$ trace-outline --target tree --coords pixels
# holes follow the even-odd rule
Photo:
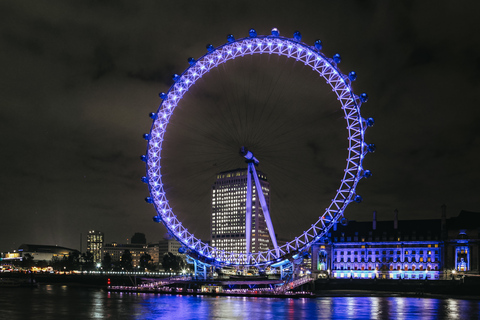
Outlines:
[[[80,265],[80,252],[76,251],[74,251],[69,253],[67,261],[66,269],[71,270],[78,270]]]
[[[34,258],[31,254],[27,253],[23,256],[22,260],[21,265],[23,269],[29,269],[34,266]]]
[[[132,256],[129,250],[127,248],[122,255],[121,260],[122,264],[121,264],[124,269],[125,270],[129,271],[132,270],[133,266],[132,265]]]
[[[185,264],[182,258],[182,257],[172,254],[174,253],[169,252],[165,254],[163,258],[162,265],[165,271],[179,271],[183,268]]]
[[[94,257],[92,253],[93,252],[87,251],[86,253],[82,254],[83,261],[84,261],[83,265],[83,269],[86,270],[94,270]]]
[[[112,259],[109,253],[107,252],[106,252],[103,258],[102,262],[102,266],[105,271],[110,271],[112,268]]]
[[[62,265],[61,261],[58,256],[53,256],[52,261],[51,259],[51,264],[54,270],[60,270],[62,269]]]
[[[49,264],[46,262],[48,261],[42,260],[38,261],[37,260],[36,266],[41,269],[46,268]]]
[[[142,271],[146,269],[150,269],[150,263],[148,262],[152,261],[152,259],[150,255],[146,253],[140,257],[140,267],[142,270]]]
[[[54,270],[61,271],[65,271],[68,265],[68,257],[65,255],[61,256],[63,257],[58,256],[54,256],[51,261],[52,266]]]

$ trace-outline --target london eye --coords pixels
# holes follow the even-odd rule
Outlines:
[[[292,259],[308,251],[315,242],[326,236],[329,230],[334,224],[343,221],[345,209],[351,202],[362,202],[362,197],[355,190],[360,179],[371,177],[371,172],[363,167],[363,162],[367,153],[375,151],[375,145],[365,142],[365,130],[374,124],[373,118],[362,118],[360,111],[361,105],[369,100],[367,94],[355,94],[351,84],[358,77],[354,71],[344,75],[338,67],[342,57],[336,53],[331,59],[322,53],[322,42],[318,39],[312,46],[302,42],[302,35],[298,31],[294,33],[292,38],[281,36],[278,30],[273,28],[270,35],[258,35],[255,29],[250,29],[247,37],[237,39],[232,35],[228,35],[226,43],[217,47],[208,44],[206,53],[197,59],[193,58],[188,59],[189,66],[183,73],[173,76],[173,83],[167,92],[160,94],[161,102],[157,111],[149,115],[153,120],[150,132],[143,136],[148,142],[146,154],[140,157],[146,164],[146,174],[141,180],[148,185],[150,195],[145,200],[153,205],[157,213],[153,220],[163,223],[170,234],[182,244],[184,252],[191,257],[209,265],[222,266],[252,266],[261,267],[272,266],[288,259]],[[271,221],[267,211],[265,217],[270,222],[269,227],[271,240],[274,245],[268,250],[260,252],[250,252],[247,240],[247,250],[243,252],[225,252],[203,241],[187,229],[176,213],[168,198],[163,178],[165,174],[162,161],[164,149],[164,143],[171,119],[177,107],[181,106],[182,100],[187,92],[196,86],[200,79],[208,73],[229,61],[252,55],[276,55],[299,62],[308,67],[312,73],[329,85],[337,100],[337,107],[342,113],[346,125],[347,141],[347,155],[345,159],[346,165],[343,171],[343,176],[339,177],[340,183],[329,204],[305,230],[286,243],[277,245]],[[248,155],[246,149],[244,155],[250,167],[255,171],[253,154]]]

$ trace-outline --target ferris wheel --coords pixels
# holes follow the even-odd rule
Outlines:
[[[293,34],[293,38],[282,37],[275,27],[269,35],[257,35],[256,30],[250,28],[248,37],[237,39],[228,34],[226,43],[217,47],[207,44],[207,53],[197,59],[188,58],[189,67],[182,74],[173,76],[174,83],[167,92],[159,94],[162,101],[156,113],[149,114],[153,121],[150,132],[144,135],[144,139],[148,141],[147,152],[140,159],[146,163],[146,175],[141,180],[148,185],[150,196],[144,200],[154,205],[157,214],[154,221],[163,223],[168,230],[182,245],[183,251],[193,258],[204,263],[217,266],[270,266],[308,251],[313,244],[326,235],[334,224],[342,221],[346,207],[352,202],[362,202],[362,197],[356,193],[356,186],[360,179],[372,176],[370,171],[363,168],[363,161],[366,154],[375,151],[375,145],[366,143],[364,139],[366,128],[374,125],[374,120],[362,118],[359,107],[369,99],[366,93],[356,95],[353,91],[351,84],[358,76],[352,71],[347,75],[340,72],[338,65],[341,61],[340,55],[336,54],[330,59],[322,53],[322,42],[318,39],[312,47],[301,41],[302,37],[298,31]],[[228,61],[250,55],[261,55],[272,54],[300,61],[325,81],[336,95],[339,106],[343,112],[348,136],[348,147],[345,169],[338,188],[330,204],[312,225],[292,240],[282,245],[277,245],[271,221],[268,221],[273,248],[263,252],[225,252],[204,242],[189,231],[175,213],[167,198],[162,177],[162,146],[169,123],[176,107],[180,105],[185,94],[204,75]],[[245,150],[244,155],[247,160],[256,159]],[[266,219],[270,220],[267,208],[263,207]],[[251,160],[248,168],[254,167]]]

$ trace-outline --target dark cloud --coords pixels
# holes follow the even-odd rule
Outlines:
[[[322,38],[325,54],[342,53],[340,69],[345,73],[355,69],[359,76],[354,85],[355,92],[368,92],[370,101],[362,106],[362,115],[375,117],[376,125],[367,131],[367,140],[376,144],[379,150],[366,158],[364,165],[373,171],[373,178],[359,183],[357,191],[365,198],[363,204],[352,204],[346,212],[349,219],[369,219],[374,209],[386,220],[397,207],[402,218],[426,218],[439,216],[441,204],[446,203],[450,216],[462,210],[480,211],[477,199],[479,172],[476,162],[480,154],[480,141],[477,122],[479,118],[480,27],[475,16],[479,9],[476,3],[397,1],[295,2],[264,1],[260,3],[213,1],[192,4],[185,1],[93,1],[71,2],[4,1],[0,5],[0,58],[1,76],[0,141],[2,170],[0,204],[2,215],[1,251],[16,249],[22,242],[54,244],[78,248],[80,235],[91,229],[104,230],[108,241],[124,241],[135,232],[145,232],[150,242],[162,238],[164,230],[152,222],[153,208],[142,201],[148,189],[139,181],[145,170],[139,158],[147,146],[140,136],[149,130],[152,121],[146,115],[159,107],[158,93],[168,91],[172,74],[182,72],[187,66],[186,58],[203,56],[206,44],[221,45],[229,33],[242,38],[252,26],[262,35],[277,26],[286,37],[300,29],[307,44]],[[215,172],[244,166],[242,159],[236,155],[238,146],[247,143],[262,161],[259,168],[268,174],[273,189],[272,215],[277,232],[292,238],[323,211],[336,188],[344,165],[345,139],[343,114],[329,105],[337,106],[333,94],[304,68],[276,57],[251,58],[223,66],[198,83],[176,112],[169,127],[172,144],[164,146],[172,204],[191,230],[204,238],[208,231],[209,192]],[[251,68],[263,68],[256,74]]]

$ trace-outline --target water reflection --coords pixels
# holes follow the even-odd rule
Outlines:
[[[458,301],[454,299],[448,299],[447,302],[446,308],[446,312],[451,318],[452,319],[459,319],[459,310]]]
[[[37,317],[43,319],[169,319],[177,320],[228,319],[250,320],[277,319],[396,319],[400,320],[419,319],[479,319],[480,302],[476,300],[444,299],[397,297],[321,297],[314,299],[286,299],[243,297],[223,297],[141,294],[109,293],[99,289],[62,286],[41,286],[37,289],[21,288],[0,291],[1,319],[27,319]]]
[[[164,296],[156,296],[148,300],[148,303],[142,304],[144,308],[142,312],[146,319],[154,319],[162,314],[172,315],[172,318],[193,319],[253,319],[257,320],[268,319],[412,319],[458,319],[458,303],[464,303],[464,319],[470,315],[474,318],[478,318],[479,302],[463,300],[395,297],[325,297],[314,299],[281,299],[228,297],[230,298],[194,297],[180,296],[176,297]],[[157,304],[166,305],[170,307],[160,309],[153,306]],[[176,307],[171,306],[172,301],[177,303]]]

